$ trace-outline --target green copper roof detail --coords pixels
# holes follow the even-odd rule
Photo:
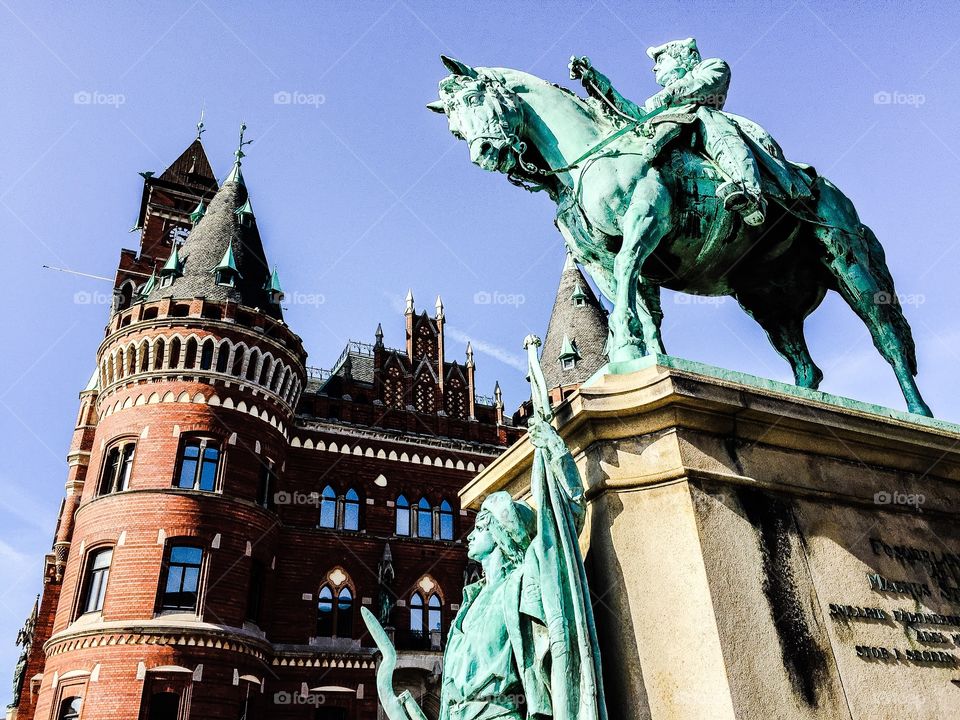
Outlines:
[[[245,184],[240,167],[241,163],[238,159],[234,164],[229,174],[225,179],[223,184],[234,182],[245,186]]]
[[[169,275],[178,276],[182,275],[183,265],[179,255],[179,246],[175,244],[165,264],[159,273],[162,275]]]
[[[145,298],[154,288],[156,286],[157,280],[156,270],[154,269],[150,276],[144,285],[140,292],[140,296]]]
[[[196,207],[190,214],[190,220],[195,226],[199,221],[206,213],[206,208],[201,199]]]
[[[279,293],[282,297],[283,291],[280,282],[277,268],[275,267],[272,272],[270,279],[269,279],[265,288],[268,292],[275,293]]]
[[[252,218],[254,215],[250,201],[249,196],[245,200],[244,204],[235,210],[235,214],[239,216],[246,215],[250,215]]]
[[[588,297],[583,288],[578,281],[575,286],[574,291],[571,296],[571,300],[575,301],[579,300],[586,301]]]
[[[561,350],[558,359],[571,358],[578,358],[579,354],[575,342],[571,342],[567,335],[564,333]]]
[[[219,264],[213,269],[213,272],[220,271],[229,271],[235,273],[239,278],[240,274],[236,262],[232,241],[231,239]]]

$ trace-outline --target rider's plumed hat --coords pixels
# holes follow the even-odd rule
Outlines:
[[[675,57],[692,53],[699,54],[695,38],[690,37],[683,40],[678,40],[670,41],[659,46],[649,47],[645,52],[651,59],[656,61],[660,54],[667,53]]]

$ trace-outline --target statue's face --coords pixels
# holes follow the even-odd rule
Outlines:
[[[468,536],[468,549],[467,554],[470,559],[480,562],[491,554],[496,548],[496,544],[492,535],[489,529],[489,525],[492,519],[490,513],[482,509],[477,518],[474,528]]]
[[[488,171],[510,172],[516,163],[514,148],[517,142],[520,123],[520,112],[489,80],[461,78],[458,88],[444,93],[442,98],[451,133],[456,137],[465,141],[469,149],[471,162]]]
[[[661,86],[665,86],[677,78],[680,74],[680,65],[676,58],[666,52],[661,52],[657,57],[653,70],[655,75],[656,82]]]

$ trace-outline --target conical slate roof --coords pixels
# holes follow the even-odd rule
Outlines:
[[[216,181],[213,171],[201,142],[199,138],[194,140],[174,162],[160,175],[159,179],[165,181],[193,187],[199,189],[211,189],[216,187]]]
[[[231,174],[210,202],[205,213],[187,237],[179,252],[182,274],[166,286],[159,282],[145,299],[151,301],[167,297],[188,300],[201,296],[212,301],[233,301],[251,307],[259,307],[264,313],[282,319],[280,305],[271,302],[267,289],[270,279],[270,273],[255,218],[251,214],[235,212],[246,204],[248,197],[245,185],[235,180],[240,174],[236,172]],[[218,284],[215,270],[230,249],[232,243],[233,259],[240,276],[233,285]]]
[[[543,346],[541,362],[548,390],[583,383],[608,361],[605,352],[608,328],[607,314],[577,265],[568,253],[563,270]],[[560,357],[569,355],[572,349],[576,356],[573,368],[564,370]]]

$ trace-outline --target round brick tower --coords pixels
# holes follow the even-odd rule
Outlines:
[[[270,273],[240,166],[240,150],[232,171],[205,208],[202,202],[191,215],[194,226],[184,241],[135,293],[129,306],[114,312],[97,355],[97,380],[82,393],[81,425],[89,433],[85,475],[78,473],[66,502],[54,547],[55,571],[62,584],[37,697],[35,718],[75,717],[64,711],[82,695],[83,717],[111,720],[179,718],[188,706],[190,719],[244,717],[244,707],[260,694],[269,671],[262,661],[271,651],[260,628],[261,614],[273,588],[278,524],[271,502],[282,481],[294,410],[305,381],[305,355],[300,339],[283,322],[280,304],[282,293],[276,272]]]

